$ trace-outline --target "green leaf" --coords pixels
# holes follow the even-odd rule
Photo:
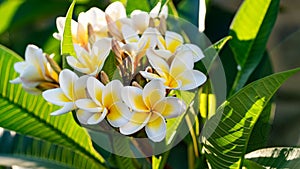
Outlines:
[[[0,13],[2,14],[1,16],[0,33],[1,34],[5,31],[6,31],[8,27],[9,27],[12,22],[14,16],[18,9],[24,2],[24,0],[20,0],[8,1],[9,0],[0,3]]]
[[[273,148],[268,148],[257,150],[253,152],[246,154],[245,158],[252,161],[256,162],[256,163],[268,168],[278,169],[287,168],[292,168],[297,169],[295,168],[300,168],[300,148],[288,147],[277,147]]]
[[[300,71],[300,68],[292,70],[271,75],[256,81],[246,86],[226,101],[217,109],[217,113],[210,119],[206,123],[202,131],[202,135],[201,139],[204,145],[205,154],[212,168],[241,168],[244,156],[246,151],[249,138],[255,123],[263,110],[266,106],[274,94],[286,79],[287,79],[294,74]]]
[[[69,148],[56,145],[50,142],[28,137],[23,135],[16,134],[12,134],[8,131],[1,132],[2,129],[0,129],[0,165],[11,167],[13,165],[22,167],[27,168],[64,168],[79,168],[77,169],[86,168],[97,168],[98,166],[94,161],[87,156],[80,152],[77,152]]]
[[[50,113],[54,111],[58,108],[48,103],[40,96],[31,95],[25,92],[20,85],[10,84],[9,80],[15,79],[18,75],[14,70],[14,63],[17,62],[22,61],[21,57],[8,49],[0,45],[0,80],[1,78],[0,87],[0,126],[4,128],[18,132],[22,134],[42,139],[72,149],[77,152],[81,152],[92,160],[100,169],[102,165],[99,163],[105,160],[94,150],[89,136],[85,130],[76,124],[71,113],[60,116],[50,116]]]
[[[243,168],[246,169],[265,169],[265,168],[258,164],[252,161],[248,160],[245,159],[243,164],[244,164]]]
[[[73,0],[73,1],[68,10],[66,17],[65,25],[64,29],[63,38],[61,42],[61,54],[64,55],[68,54],[72,56],[76,57],[76,55],[73,44],[72,38],[71,23],[73,11],[76,1],[77,0]]]
[[[127,0],[126,6],[126,10],[127,14],[129,14],[134,10],[138,9],[144,11],[150,11],[150,9],[152,9],[150,5],[150,1],[148,0],[138,0],[140,1],[132,0]]]
[[[279,0],[258,0],[254,1],[250,0],[246,0],[242,5],[236,15],[231,25],[230,34],[233,38],[229,44],[239,68],[238,69],[238,73],[235,79],[231,93],[232,94],[242,88],[246,83],[249,77],[255,69],[260,62],[263,56],[268,38],[271,32],[275,22],[279,8]]]
[[[205,49],[203,52],[205,56],[202,60],[195,63],[195,65],[194,69],[199,70],[202,72],[206,72],[209,71],[213,63],[216,59],[218,56],[218,55],[225,45],[232,37],[230,36],[226,36],[214,44]]]

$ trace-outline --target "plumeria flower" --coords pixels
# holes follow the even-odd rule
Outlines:
[[[122,35],[124,38],[124,40],[125,44],[124,44],[120,42],[120,44],[121,48],[125,50],[132,58],[133,62],[132,61],[133,65],[132,67],[135,68],[137,67],[140,61],[140,60],[145,54],[147,50],[147,49],[151,48],[155,48],[155,47],[158,42],[157,43],[157,39],[153,38],[154,37],[153,34],[159,34],[159,33],[156,28],[152,28],[150,27],[145,30],[141,36],[141,37],[136,33],[132,27],[125,25],[122,29]]]
[[[163,39],[163,36],[159,34],[152,34],[157,36],[158,41],[157,39],[158,44],[157,45],[160,50],[156,52],[161,54],[159,55],[166,60],[167,60],[178,50],[186,50],[191,51],[191,57],[193,58],[194,62],[196,62],[200,60],[204,57],[204,55],[202,51],[197,45],[191,44],[184,44],[184,42],[183,37],[179,34],[175,32],[170,31],[166,31],[165,37]]]
[[[88,25],[90,25],[93,30],[94,35],[97,37],[106,37],[108,36],[107,31],[107,25],[105,17],[105,13],[101,10],[98,8],[94,7],[85,12],[81,12],[78,17],[78,22],[72,20],[71,23],[72,39],[74,44],[77,44],[85,48],[87,48],[88,45],[89,35]],[[58,17],[56,20],[56,24],[58,31],[58,33],[54,33],[53,36],[57,39],[62,41],[65,24],[66,17]]]
[[[73,68],[78,71],[85,74],[91,75],[95,75],[99,73],[103,67],[104,63],[110,52],[111,48],[111,39],[109,38],[103,38],[95,42],[90,50],[86,50],[86,49],[80,46],[75,44],[74,47],[77,57],[77,58],[73,56],[68,56],[67,59],[68,64]]]
[[[67,69],[63,69],[59,75],[59,80],[60,88],[52,89],[44,91],[42,94],[45,100],[49,102],[59,106],[63,106],[62,108],[58,110],[51,113],[51,115],[59,115],[64,114],[76,109],[75,101],[82,98],[86,98],[86,91],[85,93],[87,76],[83,76],[79,78],[75,73]]]
[[[87,79],[87,91],[90,98],[79,99],[75,102],[76,106],[82,110],[84,110],[76,114],[80,122],[84,124],[98,124],[106,117],[108,121],[111,125],[115,127],[119,127],[127,123],[131,115],[131,113],[126,105],[122,102],[121,95],[120,91],[121,91],[123,87],[122,83],[118,80],[114,80],[110,82],[105,86],[98,80],[92,76]]]
[[[201,72],[197,70],[193,70],[194,65],[194,61],[191,55],[192,51],[187,50],[183,50],[179,51],[171,58],[167,61],[159,56],[160,53],[152,49],[149,49],[146,54],[150,64],[155,70],[158,73],[156,74],[144,71],[140,71],[141,75],[146,78],[151,80],[154,79],[158,79],[162,80],[165,86],[170,89],[190,90],[196,88],[203,84],[206,80],[206,76]]]
[[[145,127],[146,134],[152,141],[156,142],[160,142],[165,138],[167,129],[165,119],[177,117],[178,116],[185,112],[186,108],[185,104],[179,99],[175,97],[165,97],[165,93],[166,89],[161,81],[157,80],[153,80],[146,84],[143,90],[139,88],[131,86],[127,86],[123,88],[122,94],[122,98],[125,103],[134,111],[128,123],[120,127],[120,132],[125,135],[129,135],[134,133],[140,130]]]
[[[19,73],[21,75],[15,79],[10,81],[12,83],[17,84],[21,83],[24,89],[30,93],[34,94],[38,94],[41,93],[41,89],[46,89],[53,88],[57,87],[58,77],[58,75],[56,71],[54,71],[47,59],[46,56],[41,49],[34,45],[28,45],[25,52],[25,61],[15,63],[14,66],[15,71]]]
[[[108,29],[110,34],[115,38],[120,41],[122,41],[123,38],[121,32],[122,28],[124,25],[128,25],[131,26],[132,24],[131,20],[128,17],[127,19],[126,10],[124,6],[121,2],[117,1],[108,6],[105,11],[107,24]]]
[[[161,2],[158,2],[156,6],[148,13],[144,11],[138,10],[134,10],[130,15],[133,27],[134,27],[138,34],[141,34],[149,27],[150,19],[152,19],[154,23],[154,27],[156,27],[160,24],[159,19],[163,19],[161,18],[167,19],[168,15],[168,8],[166,4],[161,7]]]

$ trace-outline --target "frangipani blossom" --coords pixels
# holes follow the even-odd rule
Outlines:
[[[85,48],[87,48],[89,39],[90,38],[88,37],[93,35],[89,35],[88,25],[90,25],[96,38],[99,37],[106,37],[108,36],[107,31],[107,26],[105,16],[105,14],[101,9],[94,7],[85,12],[81,12],[78,17],[78,22],[72,20],[71,23],[72,39],[74,44],[77,44]],[[57,39],[62,41],[65,24],[66,17],[58,17],[56,21],[56,25],[58,30],[58,33],[54,33],[53,36]]]
[[[165,138],[166,134],[166,124],[165,119],[176,117],[182,114],[186,110],[186,106],[182,101],[175,97],[165,97],[165,93],[166,89],[161,81],[157,80],[153,80],[146,84],[143,90],[139,88],[131,86],[127,86],[123,88],[122,94],[122,98],[125,103],[134,111],[128,123],[120,127],[120,132],[125,135],[129,135],[134,133],[140,130],[145,127],[146,134],[152,141],[156,142],[160,142]]]
[[[53,69],[47,59],[45,55],[41,49],[34,45],[28,45],[25,52],[25,61],[15,63],[14,66],[15,71],[19,73],[21,75],[15,79],[10,81],[12,83],[17,84],[21,83],[24,89],[30,93],[37,94],[41,93],[41,89],[45,89],[58,87],[57,86],[58,78],[58,74]]]
[[[140,62],[141,57],[143,57],[148,49],[150,48],[154,48],[158,42],[157,43],[157,39],[153,38],[154,37],[153,34],[159,34],[159,33],[156,28],[152,28],[150,27],[145,30],[141,36],[141,37],[130,27],[126,25],[122,27],[122,34],[124,38],[125,44],[120,44],[121,48],[125,50],[132,58],[133,62],[133,68],[135,68],[137,67],[139,62]]]
[[[127,123],[131,115],[131,113],[126,105],[122,102],[121,95],[120,91],[121,91],[123,87],[122,83],[118,80],[114,80],[110,82],[105,86],[99,81],[93,77],[89,77],[87,81],[87,91],[90,98],[79,99],[75,102],[77,107],[84,111],[77,112],[77,116],[80,122],[84,124],[98,124],[106,117],[108,121],[111,125],[115,127],[119,127]]]
[[[79,99],[87,97],[86,96],[86,91],[85,93],[86,86],[86,82],[87,76],[83,76],[79,78],[75,73],[67,69],[63,69],[59,75],[59,80],[60,88],[52,89],[44,91],[42,94],[45,100],[51,103],[59,106],[63,106],[62,108],[58,110],[51,113],[51,115],[59,115],[64,114],[76,109],[75,101]]]
[[[166,33],[164,39],[162,35],[158,35],[156,38],[158,39],[158,46],[160,50],[156,52],[160,53],[161,57],[162,57],[166,60],[168,60],[170,56],[171,56],[178,50],[182,51],[183,50],[187,50],[191,51],[191,57],[193,58],[194,62],[196,62],[200,60],[204,57],[204,55],[202,51],[197,45],[191,44],[183,44],[184,42],[183,37],[179,34],[175,32],[170,31],[166,31]]]
[[[148,13],[144,11],[138,10],[134,10],[130,15],[131,20],[132,22],[133,28],[135,28],[138,34],[141,34],[148,28],[150,23],[150,19],[152,19],[154,23],[154,27],[156,27],[160,24],[159,19],[167,19],[168,15],[168,8],[166,4],[161,7],[161,2],[158,2],[156,6]]]
[[[187,50],[178,51],[174,56],[167,61],[160,57],[159,56],[160,53],[150,48],[147,52],[147,57],[151,65],[155,70],[158,74],[151,73],[144,71],[140,71],[141,75],[146,78],[151,80],[154,79],[158,79],[162,80],[165,86],[170,89],[190,90],[196,88],[203,84],[206,80],[206,76],[202,72],[195,70],[193,70],[194,64],[193,58],[189,56],[191,56],[191,51]]]
[[[107,38],[102,38],[94,43],[91,49],[87,51],[87,50],[80,46],[75,44],[74,47],[77,57],[77,58],[73,56],[68,56],[67,59],[68,64],[73,68],[78,71],[85,74],[91,75],[95,75],[99,73],[103,67],[104,63],[110,52],[111,48],[111,39]]]

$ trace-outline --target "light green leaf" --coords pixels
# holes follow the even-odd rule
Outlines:
[[[256,163],[268,168],[278,169],[287,168],[292,168],[297,169],[295,168],[300,168],[300,148],[288,147],[277,147],[273,148],[268,148],[257,150],[253,152],[246,154],[245,158],[252,161],[256,162]]]
[[[68,54],[72,56],[76,57],[76,55],[73,44],[72,37],[71,24],[72,16],[74,8],[76,1],[77,0],[73,0],[73,1],[68,10],[66,17],[65,25],[64,29],[63,38],[61,42],[61,54],[64,55]]]
[[[17,74],[14,70],[14,63],[17,62],[22,61],[21,57],[3,46],[0,46],[0,80],[1,78],[0,87],[0,127],[1,127],[18,132],[22,134],[38,138],[72,149],[76,152],[81,152],[92,160],[101,168],[100,162],[104,162],[104,159],[94,150],[89,136],[85,130],[76,124],[71,113],[60,116],[50,116],[50,113],[58,108],[48,103],[40,96],[31,95],[25,92],[20,85],[10,84],[9,81],[16,78]]]
[[[0,129],[0,165],[11,167],[12,165],[27,168],[67,168],[72,169],[76,168],[80,169],[85,168],[96,168],[100,166],[87,156],[80,152],[77,152],[69,148],[56,145],[50,142],[28,137],[23,135],[16,134],[12,134],[8,131],[1,132],[2,129]]]
[[[246,151],[249,138],[255,123],[263,110],[266,106],[273,95],[285,80],[300,70],[300,68],[292,70],[271,75],[256,81],[246,86],[226,101],[217,109],[217,113],[210,119],[206,123],[202,131],[202,135],[201,139],[204,145],[205,154],[212,168],[241,168],[244,156]]]
[[[127,0],[126,5],[126,10],[129,15],[133,10],[139,9],[138,10],[146,11],[150,11],[151,7],[150,5],[150,1],[148,0],[138,0],[140,1],[132,0]]]
[[[258,0],[254,1],[250,0],[246,0],[242,4],[233,21],[230,28],[230,34],[233,38],[229,44],[239,68],[238,69],[238,73],[235,79],[231,93],[232,94],[242,88],[246,83],[249,77],[255,69],[260,62],[263,56],[268,38],[271,32],[275,22],[279,8],[279,0]]]

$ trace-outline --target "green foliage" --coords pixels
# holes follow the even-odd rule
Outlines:
[[[256,0],[258,1],[245,0],[236,15],[231,25],[230,31],[230,35],[233,37],[229,44],[239,68],[238,69],[238,73],[233,84],[230,95],[241,89],[246,83],[249,77],[255,69],[260,62],[262,58],[265,51],[265,47],[269,36],[273,27],[277,16],[279,5],[279,0]]]
[[[63,146],[59,146],[48,141],[38,139],[29,137],[24,135],[16,134],[12,134],[8,131],[4,131],[2,134],[0,131],[0,165],[6,166],[11,167],[9,166],[15,165],[26,168],[37,168],[41,167],[50,168],[76,168],[80,169],[85,168],[96,168],[100,166],[96,163],[89,157],[80,152],[76,151],[76,149],[71,149]]]
[[[282,168],[293,168],[295,169],[300,167],[300,148],[288,147],[273,147],[275,148],[270,148],[260,149],[253,152],[249,153],[245,156],[247,160],[250,160],[265,167],[277,169]]]
[[[51,112],[58,108],[48,103],[40,96],[35,96],[27,93],[22,89],[21,85],[10,84],[9,80],[16,78],[17,73],[15,72],[13,67],[14,63],[22,60],[18,55],[4,47],[0,45],[0,65],[7,65],[5,66],[1,66],[0,71],[0,76],[1,80],[0,87],[1,87],[0,94],[0,126],[20,133],[26,135],[46,140],[55,144],[66,147],[82,153],[89,158],[94,165],[101,167],[100,162],[104,162],[104,159],[93,149],[92,144],[86,131],[75,123],[71,114],[67,114],[63,116],[56,117],[50,116]]]
[[[216,115],[206,122],[202,132],[203,132],[202,140],[204,144],[204,148],[208,161],[213,168],[240,168],[242,165],[244,156],[252,129],[262,111],[263,111],[269,101],[276,91],[287,78],[300,71],[300,68],[272,75],[254,82],[248,85],[227,100],[223,105],[218,108]]]

